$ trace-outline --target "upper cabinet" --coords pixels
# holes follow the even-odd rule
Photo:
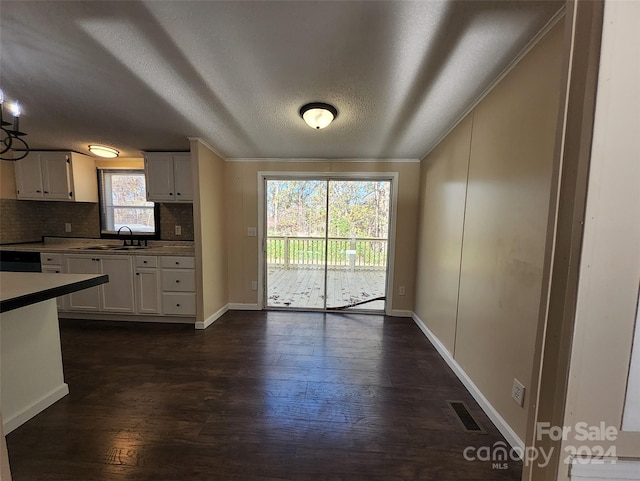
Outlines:
[[[23,159],[15,162],[15,171],[17,199],[30,200],[70,201],[81,202],[98,202],[97,176],[94,158],[73,152],[44,152],[32,151]]]
[[[191,166],[190,153],[152,152],[154,153],[145,153],[145,169],[147,188],[147,200],[158,202],[193,202],[193,181],[191,173]]]

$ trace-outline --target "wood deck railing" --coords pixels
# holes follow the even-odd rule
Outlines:
[[[325,256],[329,268],[364,269],[385,269],[387,264],[387,258],[388,240],[380,238],[357,238],[329,237],[325,246],[325,237],[267,236],[266,251],[267,262],[269,266],[278,266],[286,269],[295,268],[323,268],[325,263]]]

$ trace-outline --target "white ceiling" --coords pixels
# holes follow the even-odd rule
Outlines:
[[[20,123],[32,148],[73,150],[86,153],[88,143],[103,143],[120,149],[123,156],[139,156],[143,150],[189,150],[188,136],[201,137],[226,158],[420,159],[560,9],[564,1],[345,1],[161,1],[139,2],[95,1],[1,1],[0,6],[0,85],[8,98],[19,98],[25,111]],[[314,101],[332,102],[340,113],[329,127],[318,132],[305,125],[297,112],[303,104]]]

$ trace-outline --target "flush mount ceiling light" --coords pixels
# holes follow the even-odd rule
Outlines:
[[[326,127],[336,118],[338,113],[336,108],[330,104],[318,102],[303,105],[300,110],[300,115],[309,126],[318,130]]]
[[[109,147],[98,145],[89,145],[89,151],[94,154],[100,157],[107,158],[115,158],[119,156],[119,151],[115,149]]]

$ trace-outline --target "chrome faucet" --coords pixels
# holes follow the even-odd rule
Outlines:
[[[123,237],[122,236],[123,242],[123,246],[133,246],[133,234],[132,230],[129,226],[123,225],[125,226],[122,226],[118,229],[117,234],[120,239],[121,235],[121,231],[125,228],[129,230],[130,236],[129,244],[127,244],[127,240]]]

